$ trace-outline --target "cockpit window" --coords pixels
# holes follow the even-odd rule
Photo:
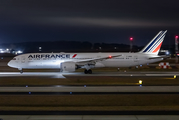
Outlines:
[[[16,60],[16,58],[13,58],[13,60]]]

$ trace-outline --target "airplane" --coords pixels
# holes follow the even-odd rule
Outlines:
[[[60,69],[61,72],[73,72],[77,69],[84,68],[84,73],[87,74],[92,74],[92,68],[107,67],[114,67],[118,68],[123,67],[130,67],[135,66],[157,62],[163,60],[163,57],[158,55],[160,49],[165,36],[167,30],[165,31],[161,31],[144,47],[141,51],[134,53],[123,53],[119,52],[111,53],[33,53],[23,54],[16,56],[11,60],[8,62],[8,66],[20,70],[20,73],[23,73],[23,69]]]

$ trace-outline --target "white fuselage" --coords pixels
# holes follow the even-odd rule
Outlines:
[[[163,58],[150,59],[148,58],[154,57],[158,57],[158,55],[149,54],[141,53],[32,53],[30,54],[24,54],[14,57],[14,59],[9,62],[8,65],[9,66],[14,68],[18,68],[19,70],[24,69],[37,69],[41,68],[46,69],[52,68],[55,69],[59,69],[61,64],[61,63],[68,62],[73,62],[77,65],[84,65],[85,63],[78,61],[84,61],[93,59],[107,57],[107,56],[111,56],[122,55],[117,57],[112,57],[112,58],[99,61],[96,61],[94,67],[128,67],[146,64],[155,62],[163,60]]]
[[[43,68],[41,69],[49,68],[53,68],[60,69],[61,72],[66,72],[64,71],[72,72],[79,68],[85,68],[84,73],[87,74],[91,74],[92,72],[91,68],[98,67],[128,67],[140,65],[147,64],[163,60],[164,59],[157,55],[159,51],[167,31],[160,31],[143,49],[137,53],[38,53],[24,54],[14,57],[7,65],[11,67],[18,68],[22,74],[22,69],[36,69]]]

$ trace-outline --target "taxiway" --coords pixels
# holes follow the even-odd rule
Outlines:
[[[0,72],[0,77],[8,77],[12,76],[16,77],[27,76],[37,76],[39,77],[44,76],[48,77],[61,78],[65,78],[65,76],[172,76],[174,75],[179,76],[179,72],[96,72],[92,74],[85,74],[82,72],[65,73],[55,72],[25,72],[21,74],[22,73],[16,72]]]
[[[20,87],[0,87],[0,92],[70,92],[88,92],[179,92],[179,86],[138,86],[140,85],[136,86],[62,86],[58,85],[55,87],[26,87],[28,86]]]

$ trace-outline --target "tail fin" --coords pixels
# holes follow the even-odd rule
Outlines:
[[[164,31],[161,31],[147,44],[139,53],[153,54],[158,55],[158,53],[161,47],[163,41],[166,33],[167,31],[168,30]]]

